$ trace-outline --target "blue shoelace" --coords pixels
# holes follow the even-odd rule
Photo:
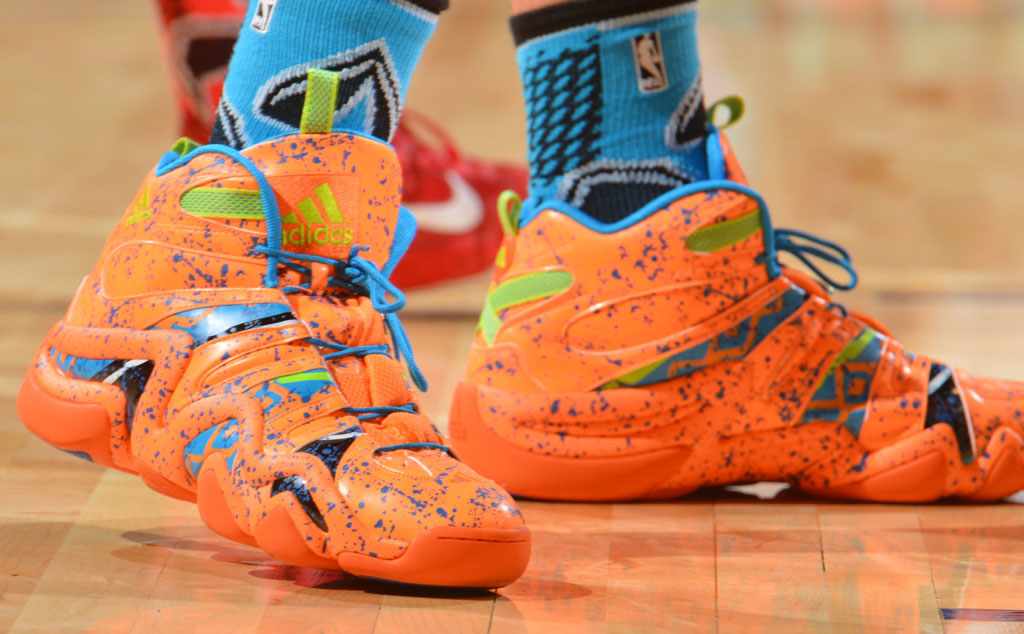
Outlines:
[[[405,295],[388,280],[375,263],[361,258],[359,254],[370,247],[358,245],[352,247],[346,260],[286,251],[280,248],[282,231],[279,208],[271,185],[258,166],[236,149],[226,145],[210,144],[196,149],[182,156],[170,151],[161,158],[155,173],[159,176],[185,165],[201,154],[215,154],[233,160],[256,181],[266,226],[267,243],[255,245],[254,250],[268,258],[264,284],[270,288],[280,288],[279,272],[282,265],[310,278],[311,270],[299,262],[305,261],[325,264],[331,268],[328,285],[340,288],[354,295],[369,297],[372,307],[382,314],[392,338],[395,354],[391,355],[391,346],[383,344],[350,347],[342,344],[312,337],[305,340],[312,345],[334,351],[323,355],[327,361],[350,357],[360,358],[372,354],[380,354],[399,361],[404,358],[411,379],[417,388],[425,392],[429,387],[415,360],[410,341],[396,313],[405,306]],[[419,413],[414,402],[403,406],[346,407],[342,410],[362,422],[385,417],[393,413]],[[436,443],[423,442],[395,444],[376,448],[375,453],[409,449],[436,449],[451,453],[447,446]],[[284,294],[292,294],[309,290],[311,281],[280,289]]]
[[[774,228],[766,201],[757,191],[750,187],[724,179],[717,179],[685,186],[685,195],[704,192],[732,191],[749,197],[757,202],[761,221],[765,252],[758,260],[766,265],[769,276],[774,279],[782,275],[782,269],[778,259],[779,253],[789,253],[802,262],[809,270],[815,274],[828,291],[836,290],[849,291],[857,286],[858,276],[849,253],[839,244],[799,230]],[[812,258],[834,265],[844,270],[850,278],[845,282],[838,281],[826,273],[814,262]],[[847,314],[846,309],[841,304],[833,303],[829,307],[837,307]]]

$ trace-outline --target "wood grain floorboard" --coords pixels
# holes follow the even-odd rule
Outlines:
[[[820,502],[771,483],[716,489],[667,503],[588,505],[523,501],[522,510],[534,533],[534,557],[521,581],[493,593],[434,592],[397,588],[336,573],[282,565],[258,550],[220,539],[203,525],[194,506],[158,495],[133,476],[97,468],[46,446],[20,426],[14,398],[38,344],[99,254],[107,232],[135,192],[141,177],[174,139],[174,107],[160,61],[151,5],[141,0],[51,1],[43,13],[35,3],[6,3],[0,23],[0,140],[0,232],[7,238],[0,260],[0,632],[260,632],[543,634],[681,632],[1024,632],[1024,494],[1000,505],[867,505]],[[914,352],[927,353],[978,373],[1024,379],[1024,186],[1024,4],[984,0],[708,0],[701,2],[700,38],[708,99],[739,92],[749,104],[746,119],[729,131],[749,177],[767,197],[777,225],[798,227],[839,241],[853,253],[863,284],[836,300],[876,315]],[[526,154],[525,119],[504,1],[463,0],[444,16],[410,91],[409,104],[437,120],[469,154],[517,161]],[[410,293],[406,325],[432,389],[420,403],[443,430],[489,277],[485,275]]]

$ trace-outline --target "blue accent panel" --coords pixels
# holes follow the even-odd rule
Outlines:
[[[51,349],[51,354],[60,370],[70,377],[83,380],[103,380],[95,378],[109,374],[108,370],[112,365],[121,363],[121,360],[113,359],[93,359],[77,357],[66,353],[59,352],[55,349]]]
[[[785,321],[803,304],[806,299],[806,293],[801,289],[794,287],[783,294],[781,302],[781,307],[777,310],[763,315],[758,321],[755,334],[755,345],[761,341]]]
[[[83,459],[89,462],[94,462],[92,458],[88,453],[84,452],[61,449],[61,451],[78,458]]]
[[[778,298],[764,306],[758,313],[743,320],[732,330],[721,333],[712,339],[677,353],[665,359],[645,377],[634,383],[626,383],[632,387],[639,387],[669,380],[694,373],[716,363],[742,359],[755,348],[777,327],[793,314],[805,302],[806,294],[800,289],[793,287]],[[713,351],[712,359],[707,359]]]
[[[718,350],[727,350],[741,348],[748,340],[752,323],[752,318],[748,317],[741,322],[735,327],[720,334],[716,343]]]
[[[702,361],[706,358],[712,341],[707,341],[691,348],[678,353],[669,359],[671,361]]]
[[[828,374],[812,397],[812,401],[835,401],[838,397],[838,392],[836,382],[836,377],[834,372]]]
[[[877,363],[881,357],[882,345],[885,337],[877,332],[871,342],[861,350],[857,356],[849,361],[860,363]]]
[[[970,464],[975,459],[974,450],[973,434],[970,428],[972,424],[968,416],[969,411],[963,400],[963,396],[956,383],[955,372],[949,373],[949,367],[942,364],[933,363],[929,372],[929,383],[934,382],[940,374],[948,373],[946,380],[928,395],[928,404],[925,421],[926,429],[938,424],[948,424],[953,430],[956,436],[961,459],[964,464]]]
[[[307,380],[292,381],[285,383],[273,380],[264,383],[258,388],[251,392],[253,397],[259,399],[269,399],[270,403],[264,406],[264,412],[268,419],[272,415],[279,405],[285,401],[286,394],[292,394],[299,397],[303,403],[308,403],[316,396],[330,393],[337,388],[332,380],[313,379]]]
[[[714,126],[710,124],[708,125],[709,132],[705,148],[707,156],[708,176],[709,180],[724,180],[726,177],[726,165],[721,138],[721,132]]]
[[[839,420],[841,412],[838,408],[829,408],[827,409],[822,409],[806,410],[804,417],[804,422],[811,421],[820,421],[835,422]]]
[[[871,333],[873,338],[856,356],[829,370],[821,384],[812,396],[802,419],[803,423],[840,420],[843,411],[848,412],[843,423],[858,438],[867,413],[866,407],[869,401],[871,384],[881,353],[885,337],[871,329],[867,329],[857,336],[862,337],[866,333]],[[833,411],[839,412],[840,418],[822,418],[821,413]],[[840,408],[830,407],[838,403]],[[839,388],[841,382],[841,394]]]
[[[381,272],[384,276],[389,277],[409,248],[417,232],[417,223],[414,215],[404,207],[400,208],[389,258]]]
[[[197,478],[205,458],[215,450],[228,450],[237,445],[239,439],[238,432],[238,420],[230,420],[207,429],[191,440],[184,449],[184,461],[193,478]],[[233,468],[233,463],[238,451],[236,451],[227,459],[229,469]]]
[[[284,388],[289,392],[301,398],[304,403],[309,402],[314,396],[324,393],[329,393],[335,385],[332,380],[311,379],[302,381],[286,383],[274,382]]]
[[[848,371],[844,373],[843,384],[844,397],[846,402],[850,404],[867,404],[869,393],[872,377],[872,373],[860,371]]]
[[[865,410],[862,408],[850,412],[843,424],[854,436],[858,438],[865,418]]]
[[[158,172],[162,172],[167,171],[169,166],[177,161],[182,157],[177,152],[169,151],[163,154],[159,160],[156,168]]]
[[[271,303],[249,305],[228,305],[211,308],[198,308],[176,314],[176,318],[193,321],[188,326],[173,324],[171,328],[187,332],[192,338],[196,347],[222,336],[256,328],[267,327],[296,319],[287,304]]]

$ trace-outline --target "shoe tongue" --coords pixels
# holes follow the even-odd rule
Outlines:
[[[299,134],[274,140],[251,149],[260,151],[268,178],[277,196],[281,220],[281,248],[286,251],[339,259],[348,259],[353,246],[368,247],[360,256],[384,269],[390,258],[400,213],[401,184],[400,166],[393,148],[383,141],[359,135],[333,132],[332,128],[337,106],[339,82],[339,73],[318,69],[309,69]]]
[[[336,144],[337,138],[325,143],[323,139],[312,140],[308,137],[297,137],[292,141],[300,146],[317,145],[321,161],[347,168],[337,172],[325,171],[318,174],[270,174],[268,178],[276,194],[281,221],[280,246],[284,251],[346,260],[355,245],[368,247],[360,256],[383,267],[388,260],[399,214],[399,179],[397,167],[391,174],[382,174],[382,160],[362,160],[358,155],[379,154],[375,148],[360,148],[365,139],[350,137],[351,143]]]

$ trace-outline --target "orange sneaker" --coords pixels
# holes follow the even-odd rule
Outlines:
[[[714,180],[687,185],[660,198],[615,225],[602,225],[564,202],[530,203],[519,212],[508,204],[501,213],[507,234],[469,359],[466,381],[458,385],[449,430],[457,455],[516,495],[560,500],[609,500],[675,497],[706,485],[782,479],[811,493],[829,497],[883,501],[928,501],[950,496],[993,501],[1024,488],[1024,384],[975,377],[929,358],[908,354],[880,322],[834,303],[821,282],[776,261],[781,251],[798,257],[832,287],[851,288],[857,281],[847,254],[838,246],[799,232],[773,229],[765,202],[746,182],[720,131],[711,129],[706,146]],[[813,258],[847,269],[850,283],[837,284],[822,273]]]
[[[512,583],[524,571],[530,552],[530,534],[509,494],[451,457],[441,435],[418,410],[397,359],[404,355],[415,383],[424,385],[395,312],[402,306],[401,295],[386,279],[415,233],[408,212],[399,209],[401,173],[392,147],[370,138],[330,132],[330,119],[317,119],[314,99],[305,133],[277,138],[240,152],[227,147],[180,142],[149,175],[109,239],[94,271],[85,278],[67,313],[47,335],[22,386],[17,407],[23,422],[45,441],[81,457],[140,475],[149,486],[170,496],[197,502],[202,518],[217,534],[259,547],[286,562],[410,584],[490,588]]]

